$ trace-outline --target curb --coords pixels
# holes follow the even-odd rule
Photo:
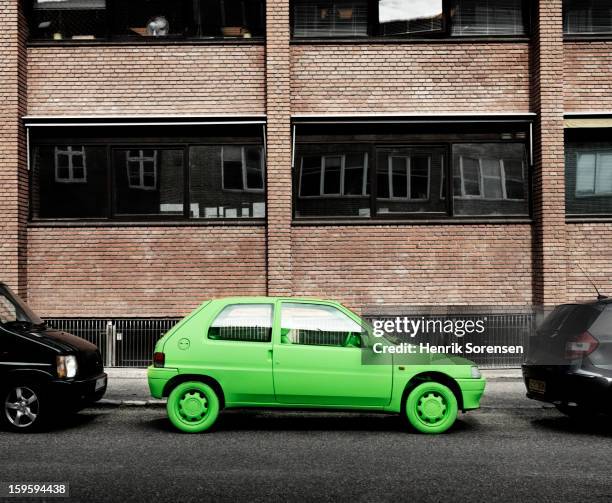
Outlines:
[[[91,405],[90,408],[101,407],[166,407],[166,400],[122,400],[106,399],[102,399],[97,402]]]

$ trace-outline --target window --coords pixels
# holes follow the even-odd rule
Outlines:
[[[32,148],[31,159],[31,210],[33,218],[104,218],[108,213],[108,194],[107,151],[104,146],[88,145],[37,145]]]
[[[126,153],[128,187],[132,189],[155,190],[157,185],[157,160],[158,150],[144,150],[128,150]]]
[[[86,156],[84,147],[67,146],[65,147],[55,147],[55,181],[59,183],[86,183],[87,179]]]
[[[609,141],[595,142],[582,141],[578,142],[571,141],[566,144],[566,211],[568,215],[600,215],[604,216],[612,214],[612,145]],[[596,138],[598,133],[594,132],[589,134]],[[606,137],[606,132],[601,134]]]
[[[411,2],[407,2],[404,0],[378,0],[378,26],[379,34],[385,36],[411,34],[436,33],[441,33],[444,27],[443,6],[443,1],[439,0]]]
[[[378,178],[378,195],[380,198],[415,200],[429,200],[431,158],[427,156],[405,156],[389,155],[387,159],[387,166],[383,165],[379,171]]]
[[[345,147],[338,145],[329,145],[324,147],[316,146],[307,147],[302,155],[298,156],[299,172],[298,198],[296,206],[296,214],[300,216],[317,216],[328,215],[365,217],[370,215],[368,197],[369,193],[368,154],[361,151],[352,151],[355,147]]]
[[[208,329],[208,338],[215,340],[250,342],[270,342],[272,333],[273,306],[269,304],[238,304],[225,307],[217,316]]]
[[[345,314],[332,306],[318,305],[303,303],[292,303],[288,302],[282,304],[281,317],[281,343],[290,344],[345,347],[358,348],[362,346],[362,327]]]
[[[105,0],[34,0],[32,5],[30,37],[38,39],[62,40],[66,39],[79,40],[103,39],[106,35],[106,24],[107,6]]]
[[[505,129],[504,125],[462,125],[459,132],[456,126],[386,124],[351,125],[342,133],[337,125],[301,124],[296,129],[296,165],[294,171],[294,215],[296,219],[339,218],[392,220],[396,218],[439,219],[458,216],[517,217],[529,216],[529,166],[527,156],[527,134],[523,127]],[[462,137],[471,139],[470,143],[459,142]],[[338,140],[351,143],[334,143],[334,133]],[[322,143],[327,138],[331,143]]]
[[[265,0],[182,0],[177,2],[168,0],[31,0],[30,35],[33,40],[81,40],[104,39],[114,40],[129,39],[142,39],[221,38],[231,39],[261,37],[265,34]]]
[[[453,180],[456,213],[468,215],[473,214],[524,214],[527,210],[527,199],[528,181],[526,175],[526,152],[523,144],[510,143],[502,144],[482,143],[484,144],[453,144],[454,173]]]
[[[564,14],[564,32],[567,34],[612,34],[612,0],[564,0],[563,4]]]
[[[294,38],[354,37],[375,36],[388,37],[459,36],[523,36],[527,34],[529,13],[528,2],[524,0],[422,0],[415,1],[400,0],[293,0],[293,34]]]
[[[262,192],[264,189],[264,167],[262,151],[259,147],[223,146],[221,152],[222,152],[223,186],[224,190],[251,191],[257,191]]]
[[[489,36],[500,35],[526,35],[523,8],[523,0],[454,0],[451,11],[452,25],[452,35],[485,35]]]
[[[183,194],[184,190],[183,171],[183,151],[178,149],[115,149],[113,154],[115,181],[115,210],[117,215],[183,215]]]
[[[349,154],[314,156],[304,156],[301,160],[302,164],[300,190],[300,197],[345,196],[364,196],[368,194],[367,175],[367,154],[359,153]]]
[[[57,138],[48,136],[57,132],[41,128],[31,135],[31,155],[30,206],[32,219],[106,219],[113,218],[154,219],[263,219],[266,215],[266,203],[263,148],[249,130],[248,142],[226,145],[210,143],[215,139],[195,138],[194,143],[168,144],[126,144],[123,137],[101,140],[96,143],[90,138],[75,145],[73,140],[60,145]],[[223,132],[224,141],[231,136],[231,132]],[[237,174],[235,178],[230,178],[233,169]]]
[[[297,38],[304,37],[321,37],[366,36],[368,32],[368,0],[341,0],[331,1],[295,0],[293,4],[293,36]]]

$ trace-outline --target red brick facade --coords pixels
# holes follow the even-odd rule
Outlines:
[[[0,111],[0,278],[26,295],[33,308],[45,316],[175,316],[185,314],[206,297],[226,295],[312,295],[335,298],[359,310],[373,306],[407,304],[552,304],[569,299],[592,298],[591,287],[573,265],[578,260],[608,292],[612,292],[612,223],[570,223],[565,218],[563,112],[612,110],[612,42],[562,40],[562,0],[540,1],[530,41],[442,41],[391,43],[290,43],[289,0],[267,0],[267,44],[68,45],[26,46],[24,21],[16,0],[0,0],[0,17],[5,28],[0,36],[0,95],[4,103]],[[423,225],[299,225],[292,222],[292,114],[487,114],[536,112],[534,124],[533,223],[491,223]],[[230,226],[38,226],[27,223],[28,188],[25,131],[20,121],[23,116],[204,116],[265,114],[267,118],[267,224]]]

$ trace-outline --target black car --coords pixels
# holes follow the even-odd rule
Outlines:
[[[2,407],[0,420],[10,429],[17,431],[29,431],[38,427],[55,412],[74,412],[103,397],[106,390],[107,376],[104,372],[101,355],[96,346],[76,336],[50,328],[28,308],[26,304],[5,285],[0,282],[0,403]]]
[[[601,298],[593,302],[581,304],[565,304],[556,307],[531,338],[527,361],[523,366],[523,375],[529,398],[552,403],[565,414],[579,416],[594,413],[612,413],[612,299]]]

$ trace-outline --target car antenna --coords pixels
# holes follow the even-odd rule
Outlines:
[[[580,265],[580,264],[576,262],[575,264],[589,281],[595,290],[597,294],[597,299],[599,300],[603,300],[608,298],[608,296],[604,295],[601,294],[597,286],[593,280],[592,279]]]

